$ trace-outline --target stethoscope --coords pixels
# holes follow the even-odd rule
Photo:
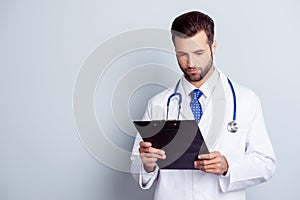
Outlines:
[[[232,133],[233,133],[237,132],[238,128],[236,120],[236,96],[235,91],[233,87],[232,83],[229,78],[227,78],[229,86],[230,86],[233,98],[233,117],[232,121],[229,122],[227,126],[227,130]],[[180,80],[179,80],[176,85],[175,88],[174,93],[169,96],[167,102],[167,119],[168,121],[169,108],[170,102],[173,97],[178,96],[178,111],[177,120],[179,119],[180,109],[181,111],[182,95],[178,92],[178,88],[179,86]]]

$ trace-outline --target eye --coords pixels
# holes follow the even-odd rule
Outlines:
[[[203,55],[205,53],[203,51],[199,52],[201,51],[198,51],[194,53],[197,55]]]

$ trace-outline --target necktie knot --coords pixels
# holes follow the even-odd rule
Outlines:
[[[193,95],[192,98],[195,99],[195,98],[198,99],[202,96],[203,92],[202,94],[201,90],[197,89],[195,89],[192,94]]]

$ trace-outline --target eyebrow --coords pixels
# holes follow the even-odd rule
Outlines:
[[[194,53],[202,53],[206,51],[205,49],[200,49],[193,52]]]
[[[205,49],[200,49],[193,51],[193,53],[202,53],[206,51]],[[188,54],[186,52],[182,51],[178,50],[180,51],[175,51],[177,55],[178,54]]]

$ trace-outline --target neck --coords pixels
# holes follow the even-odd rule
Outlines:
[[[211,76],[215,70],[215,68],[216,67],[212,66],[205,76],[199,81],[195,82],[191,82],[195,87],[200,88]]]

